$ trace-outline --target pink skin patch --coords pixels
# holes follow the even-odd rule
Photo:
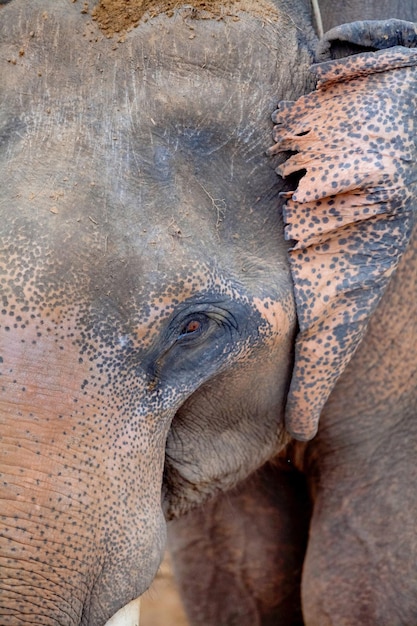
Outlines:
[[[289,255],[294,284],[299,330],[296,342],[295,366],[286,409],[286,421],[289,432],[297,439],[309,440],[316,434],[321,411],[336,382],[354,353],[364,334],[369,320],[405,250],[416,218],[416,169],[417,153],[414,123],[415,95],[417,91],[417,52],[400,46],[374,53],[366,53],[314,66],[313,71],[318,79],[317,90],[292,103],[282,103],[275,115],[275,144],[269,154],[287,151],[297,152],[276,170],[282,176],[305,171],[296,190],[288,193],[284,214],[287,239],[294,242]]]

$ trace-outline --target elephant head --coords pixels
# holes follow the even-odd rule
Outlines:
[[[99,10],[95,22],[80,4],[59,0],[13,0],[1,9],[1,250],[1,469],[2,473],[1,624],[18,624],[29,614],[32,623],[102,626],[119,608],[148,589],[160,562],[166,536],[162,505],[168,516],[180,513],[220,489],[228,487],[276,453],[286,440],[283,419],[296,323],[292,289],[278,196],[282,187],[265,152],[270,142],[270,115],[279,96],[294,98],[306,90],[307,69],[312,59],[306,37],[300,35],[290,15],[265,2],[256,10],[229,8],[221,20],[208,11],[181,9],[140,21],[136,28],[110,38]],[[290,73],[293,62],[301,68],[296,78]]]
[[[317,43],[310,2],[198,3],[195,8],[168,2],[141,15],[141,3],[98,2],[91,8],[62,0],[12,0],[0,10],[2,80],[0,134],[2,183],[0,192],[2,265],[1,270],[2,319],[0,328],[2,512],[1,569],[1,624],[33,623],[101,626],[122,606],[146,590],[158,567],[165,542],[165,516],[179,515],[220,490],[228,489],[279,452],[288,440],[283,421],[294,362],[294,342],[300,318],[300,302],[295,300],[289,250],[293,244],[284,238],[283,193],[295,187],[294,177],[285,182],[274,174],[284,157],[265,155],[271,132],[270,115],[279,100],[294,100],[313,87],[309,69]],[[293,381],[307,389],[311,382],[301,377],[297,352]]]

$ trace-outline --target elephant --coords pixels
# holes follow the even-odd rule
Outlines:
[[[1,448],[0,621],[2,625],[103,626],[118,610],[146,591],[159,567],[168,535],[180,587],[191,622],[198,625],[413,625],[417,621],[414,454],[417,442],[415,377],[417,250],[415,222],[413,47],[417,7],[411,1],[347,2],[288,0],[124,1],[10,0],[0,6],[1,318],[0,332]],[[324,206],[310,171],[313,152],[320,170],[320,145],[332,151],[336,100],[357,125],[351,139],[368,142],[362,162],[343,160],[343,168],[367,172],[360,193],[352,189],[359,208],[347,225],[331,194],[319,221],[307,199],[314,189],[314,210]],[[331,277],[322,289],[318,256],[328,250],[322,236],[330,219],[333,226]],[[324,91],[315,90],[320,72],[333,77],[335,100],[322,105]],[[362,127],[362,103],[375,111],[379,126],[370,139]],[[370,92],[358,90],[356,55],[365,65]],[[304,233],[305,213],[320,232]],[[369,184],[367,165],[383,173]],[[338,188],[337,171],[328,183]]]

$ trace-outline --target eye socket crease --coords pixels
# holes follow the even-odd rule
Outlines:
[[[195,304],[179,311],[171,320],[165,335],[165,347],[155,359],[151,359],[149,388],[152,392],[160,382],[164,365],[169,358],[181,358],[177,349],[200,349],[210,337],[219,338],[219,332],[223,335],[229,334],[228,343],[232,339],[231,335],[239,329],[235,316],[225,308],[216,303],[207,303]],[[189,359],[184,352],[183,358]]]
[[[233,355],[237,356],[256,347],[263,340],[260,331],[267,323],[261,315],[250,299],[230,298],[221,294],[215,299],[202,293],[178,304],[165,324],[161,334],[155,340],[153,346],[146,354],[142,366],[147,373],[149,390],[161,389],[166,385],[189,385],[191,381],[206,380],[233,362]]]
[[[238,331],[238,325],[237,320],[233,314],[219,303],[206,303],[192,306],[186,310],[179,311],[171,320],[168,330],[169,338],[174,339],[174,343],[182,343],[195,340],[206,335],[209,330],[213,329],[213,325],[231,330]]]

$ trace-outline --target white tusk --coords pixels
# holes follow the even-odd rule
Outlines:
[[[122,608],[107,622],[106,622],[105,626],[139,626],[140,606],[140,598],[132,601],[128,604]]]

